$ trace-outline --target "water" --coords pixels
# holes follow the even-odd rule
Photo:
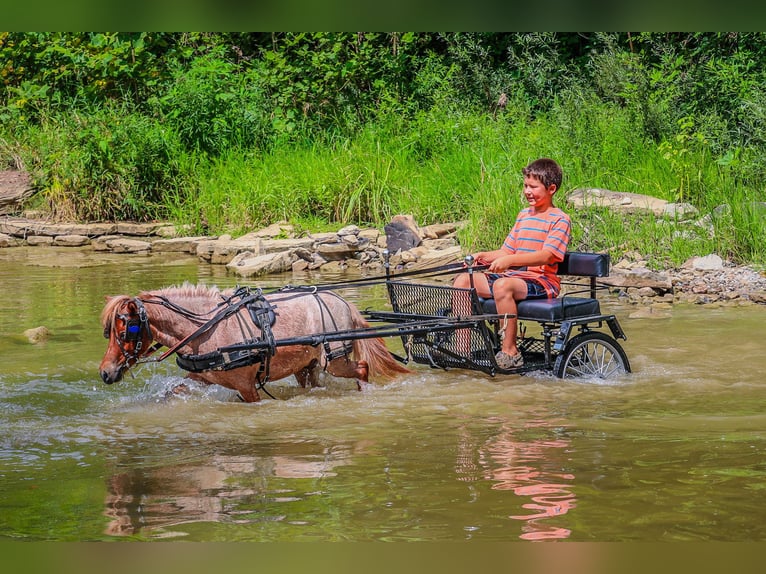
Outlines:
[[[182,380],[173,361],[144,366],[118,384],[105,386],[96,372],[105,348],[98,317],[106,294],[128,293],[189,281],[228,286],[241,282],[220,267],[201,265],[192,257],[109,255],[68,249],[14,248],[0,251],[0,488],[0,539],[51,541],[132,540],[249,541],[507,541],[538,540],[611,541],[758,541],[766,539],[766,391],[764,345],[766,311],[763,307],[709,309],[676,306],[668,319],[629,319],[631,309],[611,300],[604,305],[618,316],[629,338],[624,344],[635,373],[613,381],[563,381],[544,375],[493,378],[470,372],[433,370],[416,365],[414,374],[358,392],[351,382],[327,379],[324,389],[302,390],[290,379],[271,388],[277,399],[242,405],[226,389],[193,387],[191,395],[166,399],[166,391]],[[361,307],[382,308],[386,303],[383,288],[367,287],[343,292]],[[284,275],[261,282],[261,286],[334,281],[341,277]],[[32,346],[22,331],[42,325],[51,329],[50,341]]]

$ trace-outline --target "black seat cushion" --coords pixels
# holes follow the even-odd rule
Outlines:
[[[600,307],[598,299],[578,297],[560,297],[562,298],[524,300],[517,303],[518,319],[550,321],[556,321],[600,314]],[[495,299],[480,299],[483,312],[489,314],[497,314]]]

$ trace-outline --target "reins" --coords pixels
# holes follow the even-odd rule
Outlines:
[[[430,277],[437,277],[443,275],[462,273],[467,271],[465,263],[461,262],[456,262],[435,267],[408,271],[392,274],[389,271],[388,263],[386,263],[386,274],[376,276],[308,286],[294,286],[289,284],[281,287],[266,291],[266,293],[283,292],[295,289],[302,289],[309,288],[319,291],[325,291],[353,287],[369,286],[376,285],[388,282],[394,279],[398,280],[404,278],[419,276]],[[487,269],[490,265],[484,264],[471,266],[471,271],[481,271]]]

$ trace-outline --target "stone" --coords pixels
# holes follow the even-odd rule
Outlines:
[[[285,222],[278,222],[251,233],[256,237],[263,238],[285,238],[292,237],[294,229],[293,226]]]
[[[4,233],[0,233],[0,248],[9,247],[13,247],[18,245],[18,240],[10,235]]]
[[[309,266],[309,262],[303,259],[299,259],[292,263],[292,272],[301,272],[307,270]]]
[[[359,227],[355,225],[351,225],[344,227],[337,232],[337,236],[341,237],[352,236],[350,235],[357,236],[361,231]]]
[[[23,334],[28,339],[30,343],[35,344],[41,343],[47,341],[51,336],[51,332],[47,327],[43,326],[32,328],[25,330]]]
[[[698,215],[698,209],[689,203],[667,203],[664,208],[663,215],[668,218],[681,220]]]
[[[723,261],[721,257],[715,254],[711,254],[706,256],[693,258],[690,262],[692,268],[696,270],[703,270],[707,271],[712,270],[719,270],[723,269]]]
[[[154,240],[151,244],[153,252],[176,252],[196,254],[197,250],[198,244],[202,239],[193,237],[178,237],[174,238]]]
[[[26,238],[27,244],[31,246],[53,246],[54,237],[45,235],[31,235]]]
[[[352,245],[342,242],[338,243],[324,243],[317,245],[316,252],[327,261],[337,261],[352,258],[359,252],[358,246]]]
[[[638,288],[645,287],[649,287],[663,291],[667,291],[673,288],[671,279],[668,275],[661,273],[651,271],[645,268],[636,268],[628,270],[617,268],[613,268],[609,276],[600,278],[597,281],[602,284],[613,287],[634,287]]]
[[[294,250],[300,248],[311,248],[315,241],[311,238],[293,238],[289,239],[261,239],[260,244],[261,253],[274,253]]]
[[[236,256],[231,262],[226,265],[228,269],[243,277],[250,277],[284,272],[292,269],[293,258],[291,252],[285,252],[271,253],[255,256],[247,251]]]
[[[436,239],[455,233],[461,225],[460,223],[445,223],[441,224],[434,224],[426,226],[421,229],[421,234],[424,239]]]
[[[386,246],[392,254],[401,251],[407,251],[420,245],[422,241],[419,231],[412,215],[397,215],[392,218],[391,222],[384,227],[386,235]]]
[[[144,223],[120,222],[116,226],[116,233],[120,235],[141,236],[146,236],[153,235],[155,230],[159,225],[155,223]]]
[[[571,207],[577,209],[586,209],[590,207],[605,207],[617,212],[630,213],[650,212],[657,216],[663,216],[668,201],[646,195],[626,192],[617,192],[609,190],[596,188],[575,189],[566,196],[566,203]]]
[[[349,234],[341,236],[340,234],[339,236],[342,242],[343,243],[355,247],[359,245],[360,241],[357,235]]]
[[[366,240],[374,244],[378,241],[378,239],[381,235],[380,231],[376,229],[364,229],[359,232],[358,237],[362,239]]]
[[[32,177],[28,172],[20,170],[5,170],[0,172],[0,215],[16,213],[20,210],[25,200],[34,194],[35,190],[32,184]]]
[[[81,235],[73,234],[71,235],[62,235],[56,236],[53,240],[53,246],[75,247],[79,247],[90,244],[90,240],[87,236]]]
[[[151,251],[151,243],[144,241],[132,239],[127,239],[119,236],[118,238],[107,241],[106,244],[111,251],[115,253],[147,253]]]

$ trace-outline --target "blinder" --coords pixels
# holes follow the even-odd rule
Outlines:
[[[137,315],[133,316],[125,313],[117,314],[116,317],[125,323],[125,330],[117,334],[117,338],[118,344],[124,355],[129,358],[136,358],[142,349],[143,345],[142,337],[145,330],[149,334],[149,323],[145,308],[142,302],[138,298],[134,299],[137,309]],[[123,343],[135,343],[135,349],[131,356],[123,347]],[[104,328],[104,337],[108,339],[110,336],[110,325]]]

